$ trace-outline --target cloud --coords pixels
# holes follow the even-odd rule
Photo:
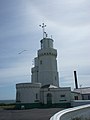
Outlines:
[[[90,10],[89,6],[90,2],[87,0],[88,1],[83,0],[77,1],[77,0],[72,2],[71,0],[66,1],[66,0],[61,1],[63,0],[58,1],[60,0],[52,1],[46,1],[48,0],[41,2],[40,3],[35,1],[32,2],[34,7],[36,8],[42,13],[43,17],[51,21],[56,21],[57,23],[61,23],[66,26],[67,25],[72,26],[70,25],[75,25],[79,26],[81,24],[89,23],[89,20],[87,19],[89,15],[89,10]],[[51,11],[48,11],[49,10]]]
[[[11,77],[9,76],[14,77],[20,75],[25,75],[25,72],[27,74],[28,73],[30,69],[30,65],[33,63],[29,61],[22,61],[20,62],[11,63],[12,65],[8,67],[5,68],[5,67],[1,69],[0,70],[0,77]],[[25,58],[25,60],[26,60],[26,59]]]

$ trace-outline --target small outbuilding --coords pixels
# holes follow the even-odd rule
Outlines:
[[[86,87],[82,88],[74,89],[74,91],[73,92],[77,94],[77,100],[90,100],[90,87]],[[74,95],[75,95],[75,94],[74,93]]]

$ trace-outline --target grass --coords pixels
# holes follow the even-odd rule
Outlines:
[[[15,109],[15,104],[2,104],[4,103],[0,104],[0,109]]]

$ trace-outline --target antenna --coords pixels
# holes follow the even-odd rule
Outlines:
[[[44,31],[45,37],[46,39],[48,36],[49,35],[45,32]]]
[[[43,24],[38,26],[42,27],[43,33],[43,39],[44,37],[45,32],[46,34],[45,29],[46,25],[43,23],[41,23]]]

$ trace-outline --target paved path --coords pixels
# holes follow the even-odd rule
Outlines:
[[[53,108],[49,109],[37,109],[23,110],[0,110],[0,120],[49,120],[51,116],[55,114],[57,112],[63,109],[61,108]]]

